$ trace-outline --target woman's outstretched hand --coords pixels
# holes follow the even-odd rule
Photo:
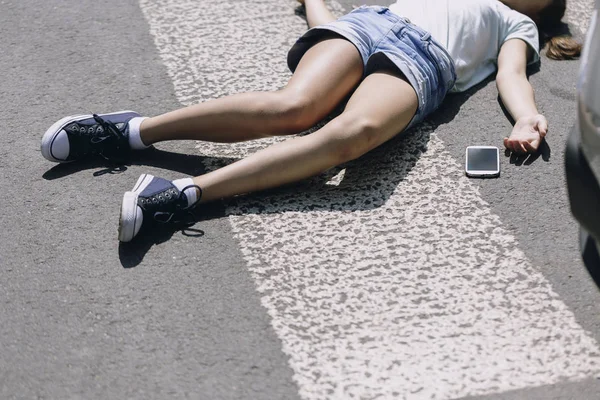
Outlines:
[[[530,153],[537,152],[542,140],[546,135],[548,128],[548,123],[545,117],[540,114],[528,117],[523,117],[516,121],[511,134],[510,137],[504,138],[504,144],[507,149],[518,154]]]

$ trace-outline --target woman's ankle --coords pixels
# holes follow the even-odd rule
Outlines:
[[[142,132],[144,123],[150,119],[147,117],[137,117],[129,120],[129,144],[132,150],[142,150],[150,146],[153,143],[149,143],[142,138]]]

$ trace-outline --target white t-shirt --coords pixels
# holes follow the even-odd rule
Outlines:
[[[397,0],[389,9],[400,16],[408,18],[412,23],[429,32],[449,53],[454,61],[457,77],[453,92],[462,92],[479,83],[495,71],[500,47],[509,39],[518,38],[523,40],[533,49],[535,54],[531,62],[539,61],[539,44],[537,27],[530,18],[510,8],[497,0]]]

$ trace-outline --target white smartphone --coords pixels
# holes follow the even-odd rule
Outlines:
[[[469,146],[466,150],[466,156],[465,171],[467,176],[474,177],[498,177],[500,174],[500,165],[499,148],[492,146]]]

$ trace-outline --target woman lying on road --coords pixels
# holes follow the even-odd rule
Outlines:
[[[278,143],[227,166],[197,177],[171,181],[143,174],[132,189],[124,194],[120,214],[119,241],[131,241],[143,227],[154,221],[174,221],[184,212],[200,203],[279,186],[313,176],[342,163],[355,159],[418,123],[439,107],[447,93],[464,91],[482,81],[497,69],[496,82],[503,103],[516,122],[510,136],[504,139],[505,148],[517,153],[535,152],[548,129],[546,118],[538,113],[532,88],[526,77],[526,66],[539,60],[538,27],[547,40],[559,27],[566,8],[566,0],[399,0],[389,7],[363,6],[336,20],[321,0],[298,0],[305,5],[309,29],[288,53],[288,65],[294,73],[285,88],[273,92],[237,94],[188,107],[151,118],[127,111],[98,115],[69,116],[53,124],[43,136],[41,148],[44,157],[54,162],[70,162],[95,154],[110,160],[123,160],[130,151],[144,149],[155,143],[168,140],[196,140],[231,143],[277,135],[291,135],[309,129],[333,111],[340,102],[352,93],[343,112],[316,132]],[[557,59],[578,57],[582,47],[568,37],[556,37],[549,40],[547,56]]]

